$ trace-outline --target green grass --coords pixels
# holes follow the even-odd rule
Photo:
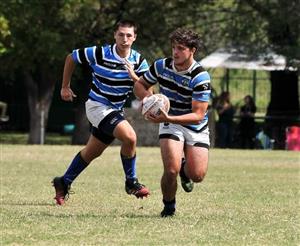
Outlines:
[[[211,149],[209,171],[203,183],[196,185],[194,191],[187,195],[179,185],[177,195],[177,215],[173,218],[160,218],[159,214],[162,208],[160,185],[162,167],[159,148],[138,148],[138,172],[141,181],[150,187],[152,194],[148,199],[139,200],[125,193],[123,173],[119,158],[119,147],[111,147],[86,170],[73,184],[74,193],[65,206],[59,207],[54,204],[54,191],[49,181],[55,176],[63,174],[74,154],[80,150],[82,146],[64,146],[48,145],[42,146],[8,145],[1,144],[1,245],[238,245],[300,245],[300,209],[299,198],[300,176],[299,152],[277,151],[248,151]]]
[[[0,143],[3,144],[27,144],[28,140],[28,133],[18,132],[11,132],[7,131],[5,132],[1,132],[0,135]],[[50,145],[58,145],[71,144],[71,138],[73,138],[69,135],[64,135],[56,133],[51,133],[47,132],[45,138],[45,144]]]

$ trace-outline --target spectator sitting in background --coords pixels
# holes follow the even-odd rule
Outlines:
[[[241,106],[240,111],[240,124],[239,124],[241,147],[245,149],[250,148],[248,149],[252,149],[254,148],[255,138],[255,123],[254,116],[256,111],[256,107],[255,103],[253,99],[250,95],[248,95],[244,97],[244,105]]]
[[[265,132],[265,127],[262,128],[256,135],[255,140],[256,148],[260,149],[264,149],[268,150],[273,149],[274,141],[274,140],[269,137]]]
[[[0,101],[0,106],[1,114],[0,119],[2,122],[6,122],[9,120],[9,116],[5,113],[7,113],[7,103],[6,103],[2,101]]]
[[[216,104],[216,108],[219,118],[218,122],[217,123],[217,147],[224,148],[228,148],[232,147],[233,131],[233,118],[235,111],[235,110],[230,100],[230,93],[226,91],[222,92]]]

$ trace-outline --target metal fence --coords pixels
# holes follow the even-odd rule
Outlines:
[[[223,91],[228,91],[230,92],[232,104],[238,108],[243,104],[243,98],[247,95],[251,95],[254,99],[257,109],[257,114],[264,115],[266,112],[267,107],[270,100],[271,92],[271,84],[269,78],[269,73],[264,71],[238,70],[211,69],[210,69],[209,72],[212,78],[212,85],[216,95],[218,95]]]

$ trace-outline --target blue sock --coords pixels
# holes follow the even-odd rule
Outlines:
[[[121,158],[125,175],[126,179],[126,180],[131,179],[135,179],[136,177],[136,155],[135,155],[132,157],[126,157],[121,154]]]
[[[88,163],[85,162],[82,158],[79,152],[74,158],[66,172],[63,177],[63,179],[66,185],[71,185],[71,184],[82,171],[87,167]]]
[[[165,208],[166,208],[170,210],[171,210],[175,209],[176,205],[176,199],[174,198],[173,200],[169,201],[167,201],[163,199],[163,201]]]

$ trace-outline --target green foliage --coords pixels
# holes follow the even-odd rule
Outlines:
[[[74,36],[78,33],[74,27],[80,24],[79,20],[75,21],[67,18],[69,14],[66,7],[70,3],[81,5],[81,1],[15,1],[12,5],[11,1],[5,1],[0,4],[2,14],[9,25],[10,35],[10,44],[6,46],[7,54],[4,65],[6,69],[13,72],[17,69],[29,70],[38,73],[40,63],[47,63],[51,68],[53,74],[59,72],[63,63],[64,57],[73,45],[83,39],[83,35]],[[86,21],[80,14],[81,21]],[[11,59],[16,57],[19,59]]]
[[[133,17],[141,25],[140,38],[137,43],[147,58],[151,61],[158,58],[171,55],[171,50],[168,37],[171,31],[179,27],[186,27],[191,28],[198,32],[202,37],[203,41],[203,49],[201,49],[197,59],[199,59],[218,47],[224,46],[223,32],[225,25],[224,20],[226,19],[227,11],[223,9],[232,5],[231,1],[223,1],[223,3],[216,1],[202,1],[200,5],[198,0],[182,1],[164,1],[160,0],[156,1],[146,1],[142,2],[137,0],[128,1],[124,10],[124,17]]]
[[[139,148],[137,153],[138,157],[138,171],[140,180],[151,188],[151,196],[143,200],[125,194],[123,173],[119,157],[119,147],[108,148],[101,157],[93,162],[76,180],[72,188],[75,193],[71,195],[65,206],[59,207],[54,205],[54,190],[50,183],[54,176],[63,174],[74,154],[80,150],[83,146],[48,146],[2,145],[1,152],[1,245],[273,245],[297,245],[300,239],[299,174],[299,153],[286,151],[256,151],[222,150],[214,149],[210,151],[209,171],[203,183],[196,185],[192,193],[185,193],[179,184],[177,194],[177,215],[173,218],[160,218],[159,214],[162,208],[160,185],[162,167],[159,148]]]
[[[0,54],[5,52],[6,50],[6,49],[4,44],[9,41],[7,40],[10,34],[10,31],[8,25],[8,21],[2,16],[0,16]]]
[[[247,52],[255,54],[273,47],[276,52],[286,55],[291,59],[299,58],[299,2],[295,0],[291,1],[287,4],[282,0],[262,1],[240,1],[236,0],[224,1],[204,1],[200,2],[195,0],[167,1],[159,0],[153,1],[126,0],[110,1],[82,0],[52,1],[23,1],[11,0],[9,1],[1,1],[0,8],[1,37],[0,42],[7,52],[20,59],[11,61],[10,66],[18,64],[33,69],[37,63],[46,58],[47,62],[59,68],[65,54],[74,48],[83,46],[107,43],[113,41],[113,26],[118,19],[123,18],[135,19],[140,25],[139,37],[136,43],[137,48],[142,51],[150,61],[162,56],[170,55],[170,49],[168,35],[175,27],[189,27],[194,29],[202,35],[204,48],[200,53],[199,58],[219,47],[237,45],[241,47]],[[10,39],[10,44],[2,41],[8,34]]]
[[[140,26],[135,47],[147,58],[150,63],[155,59],[172,55],[168,36],[171,31],[178,27],[190,27],[201,34],[203,41],[203,47],[197,56],[198,60],[220,47],[237,46],[245,52],[253,56],[272,50],[287,57],[290,65],[299,66],[300,49],[299,22],[300,5],[298,0],[292,0],[287,3],[283,0],[243,0],[212,1],[208,0],[180,0],[176,1],[170,0],[143,1],[137,0],[116,0],[112,1],[100,0],[5,0],[0,2],[0,79],[6,81],[10,79],[14,83],[23,83],[25,73],[30,73],[38,89],[45,88],[50,79],[45,74],[52,75],[51,84],[61,81],[62,72],[65,56],[74,49],[87,46],[100,45],[113,42],[113,27],[117,20],[124,18],[129,18],[138,22]],[[32,88],[27,88],[27,92],[33,92]],[[268,105],[265,101],[259,105]]]
[[[267,53],[271,50],[279,54],[286,56],[288,64],[299,66],[300,48],[299,24],[300,18],[299,14],[300,10],[300,2],[296,0],[289,1],[287,5],[285,0],[273,0],[267,1],[261,0],[251,1],[253,0],[242,1],[236,0],[234,6],[234,12],[231,17],[231,19],[225,29],[228,34],[228,39],[231,43],[233,45],[241,47],[243,51],[251,55],[256,56],[259,54]]]

